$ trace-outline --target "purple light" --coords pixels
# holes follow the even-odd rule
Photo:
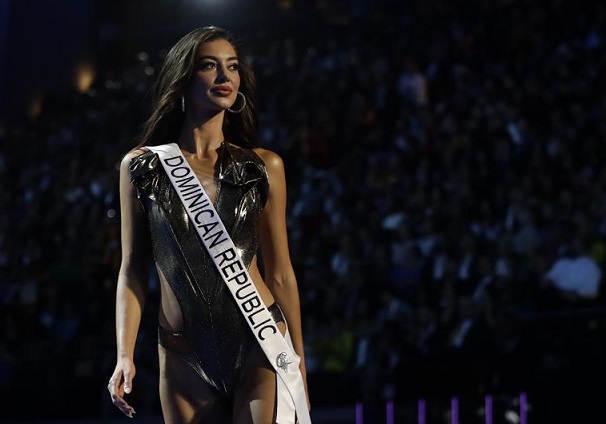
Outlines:
[[[356,420],[356,424],[363,424],[364,419],[363,418],[363,406],[362,402],[357,402],[356,405],[355,410]]]
[[[425,400],[423,399],[418,399],[418,424],[425,424]]]
[[[491,395],[486,395],[485,398],[485,424],[492,424],[493,404],[492,406],[493,400]]]
[[[394,405],[392,400],[388,400],[386,403],[386,424],[394,424]]]
[[[459,424],[458,415],[458,398],[456,397],[452,397],[451,400],[451,424]]]
[[[520,424],[527,424],[527,415],[526,417],[527,409],[527,395],[525,392],[521,392],[519,397],[520,403]]]

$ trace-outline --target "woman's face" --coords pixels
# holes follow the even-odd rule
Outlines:
[[[193,105],[198,111],[218,112],[228,109],[235,103],[240,84],[240,77],[238,67],[238,58],[234,47],[227,41],[222,38],[204,43],[199,47],[197,61],[189,90],[189,94],[186,98],[186,104]]]

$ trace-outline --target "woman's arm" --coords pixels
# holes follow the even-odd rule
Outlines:
[[[134,410],[124,399],[124,394],[132,391],[132,382],[136,372],[134,361],[134,353],[137,336],[145,300],[148,277],[149,253],[149,233],[142,207],[138,200],[134,189],[130,181],[130,173],[129,166],[131,159],[138,153],[129,153],[122,159],[120,167],[120,199],[121,221],[121,244],[122,256],[116,291],[116,327],[117,363],[108,386],[114,404],[128,416],[132,417]]]
[[[269,192],[268,199],[259,221],[259,236],[264,269],[264,279],[286,318],[294,349],[301,359],[300,369],[303,374],[307,392],[306,374],[299,294],[296,279],[289,252],[286,222],[286,185],[283,161],[276,153],[262,149],[256,149],[257,153],[265,162],[269,179]]]

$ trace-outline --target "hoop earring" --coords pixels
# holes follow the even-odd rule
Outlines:
[[[247,104],[247,101],[245,96],[242,92],[238,91],[237,94],[237,95],[242,97],[243,101],[243,102],[242,106],[238,109],[236,110],[230,108],[228,109],[227,110],[232,113],[240,113],[243,111]]]
[[[181,108],[182,112],[185,112],[185,99],[183,94],[181,97]]]

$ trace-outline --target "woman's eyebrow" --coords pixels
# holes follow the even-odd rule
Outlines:
[[[209,59],[211,59],[217,61],[219,60],[219,58],[215,56],[209,55],[199,56],[198,60]],[[226,61],[238,60],[239,59],[235,56],[230,57],[226,58]]]

